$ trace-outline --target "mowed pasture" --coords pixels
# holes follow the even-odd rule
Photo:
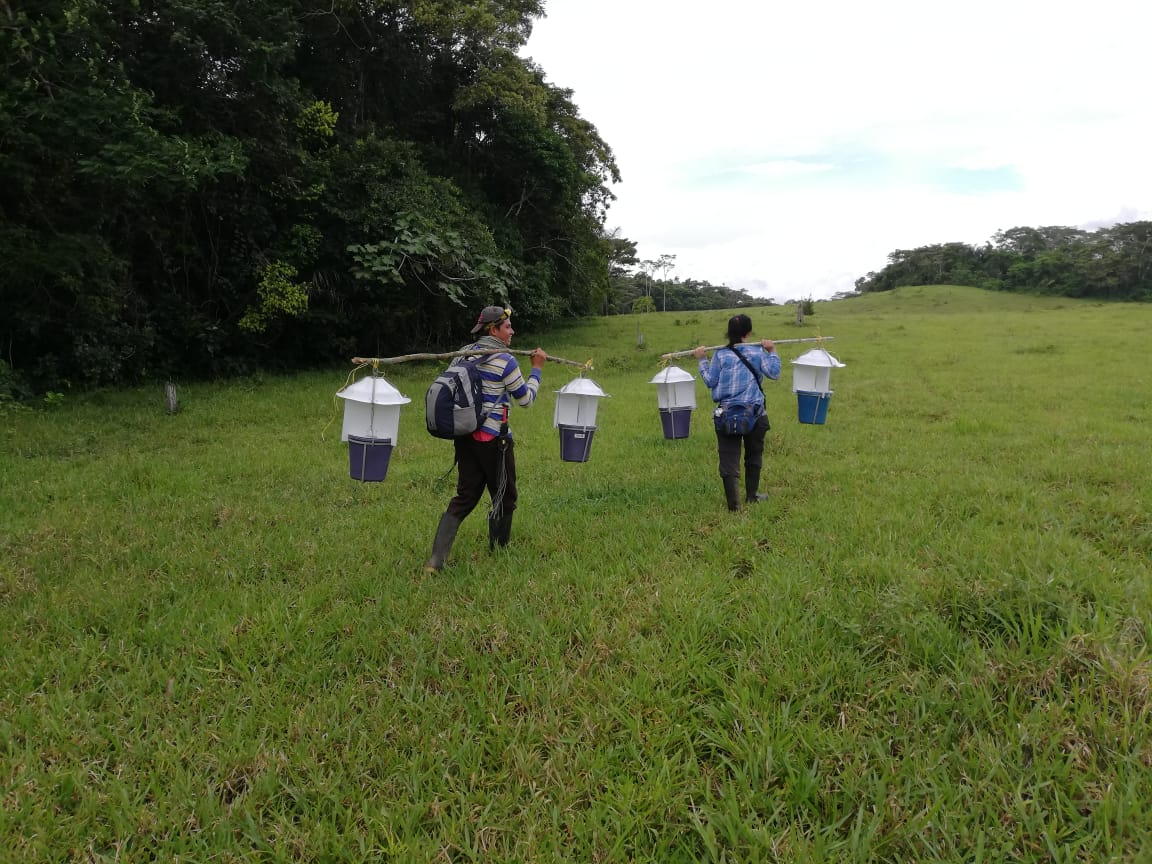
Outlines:
[[[410,398],[385,483],[352,482],[334,397],[349,370],[181,386],[182,413],[166,416],[160,387],[69,396],[50,410],[7,414],[0,442],[0,857],[14,862],[563,861],[583,862],[1146,861],[1152,858],[1152,580],[1152,305],[1111,304],[928,286],[823,303],[797,328],[792,307],[750,309],[758,338],[824,336],[841,362],[825,426],[798,424],[789,361],[811,346],[783,345],[784,376],[770,387],[763,504],[734,515],[725,511],[704,385],[688,440],[663,440],[652,383],[659,353],[721,343],[728,312],[684,312],[588,320],[550,333],[518,332],[513,344],[595,364],[591,377],[606,390],[588,463],[563,463],[552,422],[555,394],[575,370],[549,363],[537,406],[512,413],[522,493],[509,549],[490,555],[482,509],[463,524],[450,567],[433,578],[421,573],[437,520],[452,492],[451,445],[423,432],[422,397],[436,364],[388,367],[387,378]]]

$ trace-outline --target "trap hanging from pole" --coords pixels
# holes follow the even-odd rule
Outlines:
[[[553,426],[559,429],[562,461],[579,462],[588,462],[593,435],[597,428],[596,419],[599,399],[610,397],[596,383],[583,377],[572,380],[557,392]]]
[[[806,352],[793,361],[793,391],[797,394],[798,418],[801,424],[824,425],[832,392],[830,385],[830,377],[832,368],[842,368],[846,366],[823,348],[816,348]]]
[[[351,478],[365,482],[382,482],[386,476],[392,450],[397,441],[401,406],[411,401],[382,377],[374,374],[363,378],[335,394],[345,400],[341,440],[349,443],[349,470]]]
[[[657,395],[659,412],[665,439],[680,439],[689,437],[691,413],[696,408],[695,377],[688,372],[674,365],[670,365],[658,372],[650,383],[657,385]]]

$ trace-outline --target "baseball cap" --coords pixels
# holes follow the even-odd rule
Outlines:
[[[473,334],[477,334],[491,324],[498,323],[511,316],[512,310],[509,308],[497,306],[488,306],[483,309],[478,317],[476,325],[469,331]]]

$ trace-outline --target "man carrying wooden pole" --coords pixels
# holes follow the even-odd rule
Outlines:
[[[438,573],[445,565],[462,521],[474,510],[487,487],[492,503],[489,518],[489,549],[508,545],[518,494],[513,440],[508,424],[508,409],[512,398],[523,408],[531,407],[537,395],[548,355],[538,347],[530,355],[532,370],[526,382],[517,362],[508,352],[514,331],[507,308],[491,306],[483,308],[471,333],[483,336],[467,350],[472,356],[489,354],[479,365],[483,389],[483,421],[477,431],[453,438],[458,474],[457,489],[438,525],[430,556],[424,566],[425,573]]]

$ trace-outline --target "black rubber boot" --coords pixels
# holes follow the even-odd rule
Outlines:
[[[510,534],[514,511],[502,513],[499,519],[489,519],[489,540],[490,552],[497,546],[506,547],[510,540]]]
[[[745,481],[746,503],[758,503],[768,500],[769,495],[758,492],[760,476],[759,471],[746,473]]]
[[[727,506],[729,511],[735,512],[740,510],[739,477],[723,477],[723,482]]]
[[[461,520],[444,512],[440,520],[434,540],[431,555],[424,567],[424,571],[431,574],[439,572],[445,565],[459,528],[461,524]]]

